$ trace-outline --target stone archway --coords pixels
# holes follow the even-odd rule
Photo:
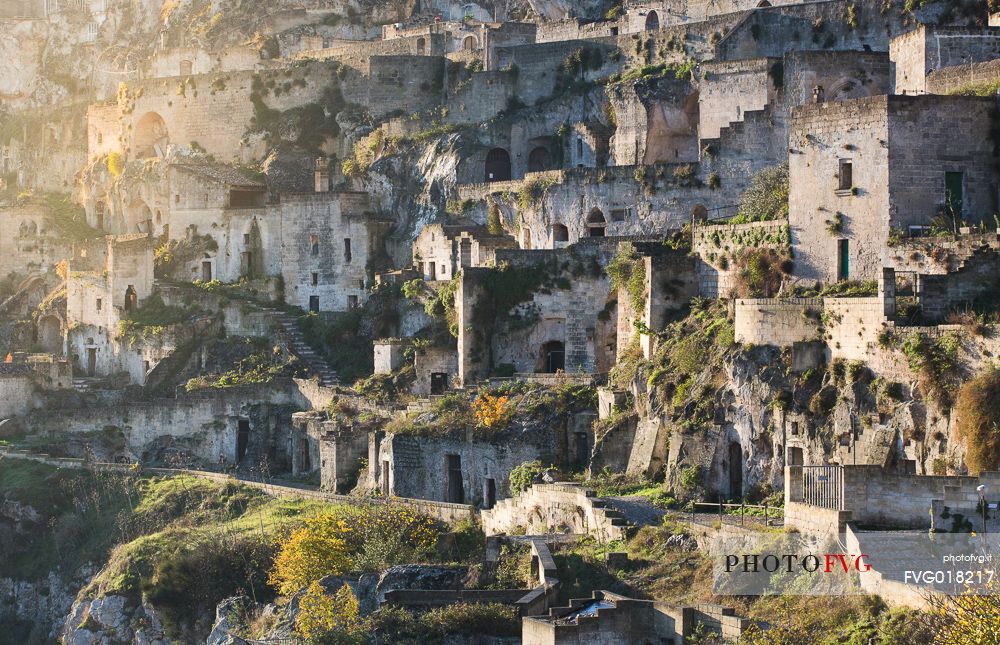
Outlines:
[[[511,180],[511,162],[509,153],[504,148],[494,148],[487,153],[485,161],[485,182],[503,181]]]
[[[463,43],[463,50],[468,51],[473,51],[478,49],[478,42],[477,38],[473,35],[469,35],[464,38]]]
[[[655,10],[652,10],[647,13],[645,21],[645,31],[653,31],[658,30],[660,25],[658,15]]]
[[[63,337],[62,322],[58,316],[50,314],[39,317],[36,327],[37,340],[42,349],[46,352],[61,355],[63,350]]]
[[[541,172],[552,168],[552,157],[549,149],[545,146],[537,146],[529,152],[528,163],[528,172]]]
[[[148,158],[165,156],[169,142],[168,130],[164,120],[157,112],[147,112],[137,123],[135,129],[133,152],[136,158]]]
[[[595,207],[588,213],[586,224],[589,237],[605,237],[606,233],[607,220],[600,209]]]

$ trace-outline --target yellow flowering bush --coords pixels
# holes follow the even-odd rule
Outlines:
[[[341,575],[351,570],[353,565],[349,550],[348,543],[342,536],[351,530],[346,523],[331,514],[319,514],[307,519],[305,525],[293,531],[286,541],[281,543],[268,582],[283,594],[292,594],[311,582],[327,575]]]
[[[360,616],[358,601],[349,585],[345,584],[332,596],[328,595],[318,581],[312,581],[300,601],[300,611],[295,620],[295,632],[308,643],[359,643],[364,641],[364,623]]]
[[[437,523],[431,518],[401,504],[372,504],[358,507],[343,506],[309,517],[303,526],[292,532],[287,539],[281,542],[268,582],[281,593],[288,595],[327,575],[342,575],[351,571],[378,571],[397,564],[425,560],[435,549],[440,531]]]
[[[510,422],[512,415],[512,409],[509,405],[509,397],[504,395],[496,395],[484,393],[473,402],[473,412],[477,423],[480,427],[488,429],[498,429],[506,427]]]

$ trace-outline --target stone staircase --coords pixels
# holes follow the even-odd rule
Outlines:
[[[320,386],[331,387],[339,384],[339,378],[336,372],[306,341],[304,335],[298,325],[296,315],[274,308],[261,306],[261,310],[269,315],[281,334],[286,338],[290,351],[301,360],[303,366],[309,374],[318,376]]]

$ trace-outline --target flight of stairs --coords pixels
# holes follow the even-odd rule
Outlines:
[[[288,345],[293,354],[297,356],[309,374],[318,376],[320,386],[331,387],[339,384],[339,378],[335,370],[307,343],[299,326],[295,315],[275,308],[262,307],[261,310],[268,313],[287,340]]]

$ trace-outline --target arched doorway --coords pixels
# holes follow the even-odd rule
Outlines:
[[[645,30],[650,31],[659,30],[659,21],[657,12],[654,10],[648,12],[645,21]]]
[[[700,204],[696,204],[692,210],[692,219],[696,222],[706,222],[708,218],[708,213],[707,209],[704,205]]]
[[[475,36],[471,35],[465,37],[463,41],[463,49],[466,51],[473,51],[478,48],[478,42]]]
[[[729,494],[732,499],[742,499],[743,493],[743,462],[742,449],[739,442],[735,441],[729,443],[728,458],[729,482]]]
[[[37,325],[37,341],[44,351],[55,354],[61,354],[63,345],[61,320],[56,316],[52,315],[47,315],[39,318]]]
[[[588,215],[586,225],[587,223],[588,235],[590,237],[605,237],[607,222],[601,210],[595,207]]]
[[[548,341],[541,346],[541,371],[547,373],[555,373],[565,370],[565,347],[563,341]]]
[[[511,180],[511,162],[509,153],[504,148],[494,148],[487,153],[485,161],[485,182],[503,181]]]
[[[416,42],[417,55],[424,55],[426,52],[426,39],[422,37],[419,37]]]
[[[758,8],[763,8],[770,7],[773,5],[767,0],[762,0],[755,6]]]
[[[168,132],[165,122],[161,116],[154,112],[149,112],[142,117],[136,125],[134,140],[134,155],[138,158],[147,158],[165,155],[169,141]]]
[[[134,312],[137,308],[137,294],[133,285],[128,285],[125,294],[124,308],[126,312]]]
[[[552,239],[553,243],[565,242],[569,242],[569,234],[568,229],[565,225],[559,224],[554,224],[552,227]]]
[[[543,146],[538,146],[531,150],[528,160],[528,172],[538,172],[548,170],[552,167],[551,155],[547,147]]]

